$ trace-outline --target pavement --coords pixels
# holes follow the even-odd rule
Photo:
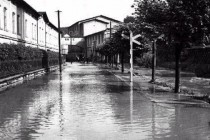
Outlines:
[[[152,100],[150,101],[159,102],[159,103],[164,102],[170,104],[170,103],[187,104],[200,104],[207,103],[209,104],[204,104],[209,107],[210,99],[210,79],[206,78],[202,78],[196,77],[195,73],[185,72],[181,72],[181,78],[180,93],[178,94],[174,94],[174,85],[175,80],[174,75],[174,70],[167,69],[163,68],[157,68],[156,71],[156,79],[154,83],[149,83],[151,80],[151,76],[152,70],[148,68],[143,68],[138,66],[134,66],[134,89],[138,90],[145,93],[146,96]],[[106,68],[116,76],[122,80],[128,82],[126,83],[130,83],[129,81],[130,76],[129,71],[129,67],[125,65],[125,69],[124,73],[121,73],[121,68],[111,67],[109,65],[103,64],[99,64],[98,65],[104,67],[102,68]]]

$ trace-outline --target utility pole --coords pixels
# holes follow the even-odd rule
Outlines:
[[[156,40],[154,40],[152,46],[153,44],[152,51],[152,58],[153,56],[152,61],[152,77],[151,82],[155,82],[155,78],[156,64]]]
[[[111,42],[112,30],[112,24],[110,20],[110,40]],[[110,61],[112,62],[110,62],[113,68],[113,56],[111,54]]]
[[[61,46],[60,33],[60,12],[62,11],[59,10],[57,11],[56,11],[58,15],[58,31],[59,29],[58,38],[59,52],[59,69],[61,73],[62,71],[62,66],[61,53]]]

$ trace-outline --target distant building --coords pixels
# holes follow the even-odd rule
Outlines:
[[[91,58],[92,57],[97,55],[97,54],[96,50],[108,39],[110,38],[110,33],[113,33],[114,31],[114,27],[121,23],[120,21],[101,15],[79,21],[68,27],[66,27],[62,28],[63,35],[62,36],[63,39],[61,40],[65,40],[64,34],[65,35],[69,35],[70,37],[70,42],[69,46],[77,46],[81,48],[83,48],[83,57]],[[81,40],[77,43],[73,44],[71,44],[71,39],[74,40],[74,39],[79,40]],[[71,52],[70,49],[69,49],[68,53],[70,56]]]
[[[23,44],[27,46],[36,47],[45,50],[49,50],[57,52],[59,51],[58,42],[58,30],[49,20],[47,16],[46,12],[38,12],[23,0],[0,0],[0,43],[5,43],[12,44],[10,43],[19,44],[17,43]]]

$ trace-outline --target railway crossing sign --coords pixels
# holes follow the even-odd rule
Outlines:
[[[138,38],[142,36],[140,34],[133,36],[133,32],[131,30],[130,32],[130,37],[129,37],[122,33],[122,37],[126,39],[129,39],[130,41],[130,67],[131,65],[130,70],[130,81],[133,82],[133,43],[135,43],[139,45],[141,45],[141,43],[135,39],[137,39]]]

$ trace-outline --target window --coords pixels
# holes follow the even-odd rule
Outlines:
[[[4,30],[7,31],[7,9],[8,8],[4,7]]]
[[[15,33],[15,13],[13,11],[12,16],[12,33]]]
[[[27,26],[28,22],[26,18],[25,22],[25,26],[24,24],[25,28],[25,37],[28,37],[28,28],[27,30],[28,26],[27,28],[28,24]]]
[[[32,34],[32,39],[35,39],[33,37],[34,37],[33,33],[34,34],[33,30],[35,30],[33,28],[34,24],[32,22],[31,30],[32,28],[31,32],[32,31],[31,35]]]
[[[100,33],[98,37],[99,39],[99,45],[101,42],[101,35]]]
[[[104,41],[104,34],[102,34],[102,44]]]
[[[38,26],[34,25],[34,39],[37,40],[37,27]]]
[[[20,15],[17,15],[17,34],[20,35],[21,34],[20,23]]]
[[[1,16],[1,4],[0,7],[0,29],[2,29],[1,26],[2,28],[1,24],[2,26],[1,21],[2,21]]]

